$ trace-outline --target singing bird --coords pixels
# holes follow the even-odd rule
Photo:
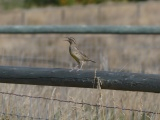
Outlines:
[[[70,55],[75,59],[78,64],[75,68],[77,68],[79,65],[79,69],[77,70],[81,70],[83,66],[84,63],[89,61],[95,63],[96,63],[96,62],[90,59],[82,52],[77,48],[77,45],[75,39],[72,37],[65,37],[68,39],[64,41],[68,41],[70,43],[69,50]]]

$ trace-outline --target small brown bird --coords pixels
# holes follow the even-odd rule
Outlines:
[[[75,59],[78,64],[76,67],[76,69],[79,65],[79,69],[78,70],[82,69],[84,63],[90,61],[94,63],[96,63],[96,62],[90,59],[83,53],[78,49],[74,38],[72,37],[65,37],[69,39],[65,40],[66,41],[68,41],[70,43],[69,50],[70,55]]]

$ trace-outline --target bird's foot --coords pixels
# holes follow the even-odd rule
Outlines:
[[[77,69],[77,72],[81,70],[84,70],[82,69]]]
[[[71,72],[75,69],[71,68],[73,69],[69,70],[69,72]]]
[[[72,72],[74,70],[80,70],[76,68],[79,66],[78,65],[76,66],[69,71],[70,72]]]

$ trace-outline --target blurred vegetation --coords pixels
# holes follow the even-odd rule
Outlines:
[[[117,2],[133,2],[146,1],[148,0],[0,0],[0,4],[1,8],[8,9],[16,8],[19,7],[23,7],[28,8],[34,6],[41,6],[56,5],[60,6],[69,5],[78,4],[82,4],[84,5],[93,3],[96,4],[104,2],[110,2],[108,1]]]
[[[61,6],[66,5],[81,4],[85,4],[96,3],[100,3],[108,0],[24,0],[24,3],[25,7],[38,6],[54,5],[58,5]]]
[[[24,0],[24,3],[26,7],[30,7],[34,5],[39,6],[54,5],[66,5],[81,4],[87,4],[94,3],[96,4],[109,1],[118,2],[128,2],[133,1],[131,2],[136,1],[134,2],[138,1],[136,2],[141,1],[148,1],[146,0]]]
[[[0,7],[4,9],[11,9],[19,7],[24,7],[24,0],[0,0]]]

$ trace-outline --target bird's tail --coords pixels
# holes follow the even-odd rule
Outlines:
[[[90,61],[94,63],[96,63],[96,62],[92,60],[87,60]]]

